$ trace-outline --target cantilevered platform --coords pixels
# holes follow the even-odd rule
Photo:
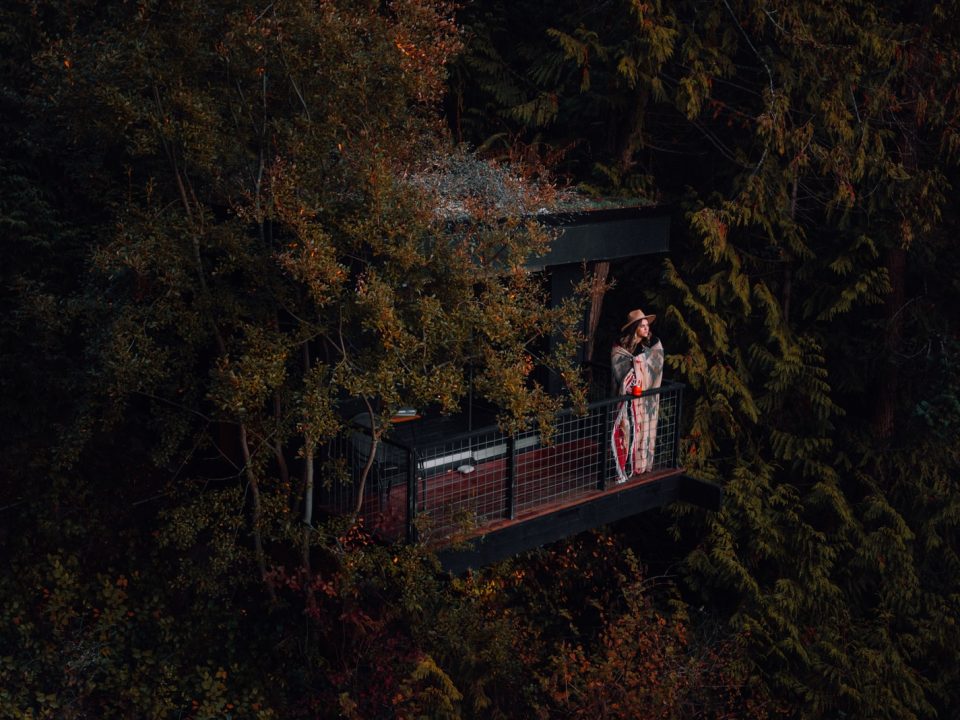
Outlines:
[[[420,541],[439,549],[445,566],[454,573],[679,500],[713,508],[719,507],[720,490],[688,477],[677,463],[682,385],[668,382],[637,397],[611,398],[591,404],[584,415],[565,410],[555,418],[550,436],[544,439],[537,429],[507,435],[494,426],[459,433],[462,418],[404,418],[387,441],[378,443],[371,463],[372,442],[361,421],[352,434],[327,449],[325,462],[346,478],[324,500],[328,511],[349,513],[359,506],[366,527],[385,541]],[[644,432],[655,438],[643,472],[619,484],[612,453],[611,432],[623,402],[643,403],[648,425]],[[361,489],[360,472],[369,465],[369,474]]]
[[[685,475],[682,470],[667,470],[637,476],[624,483],[594,491],[552,506],[544,506],[514,518],[492,523],[473,533],[466,533],[453,544],[439,553],[441,564],[449,572],[459,574],[582,532],[676,502],[687,502],[718,511],[723,493],[718,486],[700,481]]]

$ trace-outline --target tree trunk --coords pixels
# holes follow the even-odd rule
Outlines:
[[[359,516],[362,508],[366,483],[374,462],[379,443],[381,433],[377,426],[375,415],[371,403],[366,399],[364,399],[370,421],[370,428],[371,438],[370,453],[365,464],[357,485],[357,499],[354,511],[354,519]]]
[[[314,485],[314,463],[315,447],[313,442],[308,439],[304,449],[304,493],[303,528],[303,546],[302,553],[304,574],[308,579],[311,571],[310,558],[310,538],[312,531],[312,520]]]
[[[246,476],[253,500],[252,517],[251,521],[256,563],[262,580],[267,589],[268,595],[271,603],[275,603],[277,598],[273,587],[268,580],[266,566],[265,555],[262,542],[261,524],[262,520],[262,507],[258,480],[252,466],[252,461],[245,424],[241,422],[239,426],[240,438]]]
[[[596,332],[599,322],[603,300],[608,287],[607,282],[610,266],[609,261],[595,263],[590,288],[590,306],[588,320],[587,334],[584,357],[587,363],[592,362]]]

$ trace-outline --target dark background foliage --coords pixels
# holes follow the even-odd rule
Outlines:
[[[457,9],[425,0],[314,4],[17,2],[0,8],[0,228],[0,547],[0,715],[15,717],[647,717],[948,718],[958,710],[960,358],[956,192],[960,112],[958,4],[881,2],[474,2]],[[580,310],[546,311],[537,281],[476,260],[505,246],[515,264],[548,239],[534,227],[477,223],[463,232],[473,256],[429,241],[446,222],[427,181],[437,168],[490,161],[525,170],[509,207],[518,216],[565,183],[588,195],[659,204],[674,215],[668,256],[633,260],[615,269],[596,348],[600,357],[626,309],[656,311],[672,376],[688,384],[682,459],[689,472],[725,488],[720,513],[677,506],[559,543],[462,578],[448,578],[424,548],[375,544],[347,520],[321,523],[310,515],[314,447],[340,430],[338,408],[347,397],[368,401],[372,416],[420,399],[455,408],[473,364],[490,399],[511,410],[504,422],[549,415],[556,402],[528,379],[527,355]],[[479,197],[470,206],[478,219],[504,216],[503,198]]]

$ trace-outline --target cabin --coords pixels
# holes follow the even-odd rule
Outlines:
[[[602,363],[583,364],[590,375],[592,401],[583,415],[568,409],[558,414],[547,438],[534,429],[507,435],[495,423],[495,410],[470,397],[459,415],[442,415],[412,408],[394,415],[389,436],[373,447],[369,420],[362,412],[352,419],[351,431],[324,449],[325,476],[340,478],[325,494],[322,503],[329,512],[347,513],[357,509],[366,528],[385,541],[423,541],[437,550],[444,568],[457,574],[568,536],[678,501],[719,509],[721,489],[687,476],[677,462],[683,409],[683,384],[666,380],[657,388],[646,389],[640,397],[612,397],[609,369]],[[631,207],[588,210],[547,216],[541,219],[559,229],[550,253],[529,263],[530,272],[543,272],[550,283],[552,302],[559,302],[570,293],[591,263],[665,252],[669,247],[669,214],[658,208]],[[640,400],[655,408],[655,438],[652,461],[643,473],[623,480],[616,474],[611,439],[614,422],[622,403]],[[371,467],[361,493],[359,479],[366,466]]]

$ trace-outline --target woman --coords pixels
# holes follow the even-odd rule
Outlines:
[[[652,335],[651,326],[657,315],[645,315],[641,309],[629,312],[626,324],[622,327],[620,340],[611,350],[611,365],[616,394],[620,396],[633,396],[632,400],[625,400],[617,406],[611,444],[617,467],[618,482],[623,483],[632,476],[653,470],[659,396],[640,393],[658,388],[661,384],[663,364],[663,347],[659,340]]]

